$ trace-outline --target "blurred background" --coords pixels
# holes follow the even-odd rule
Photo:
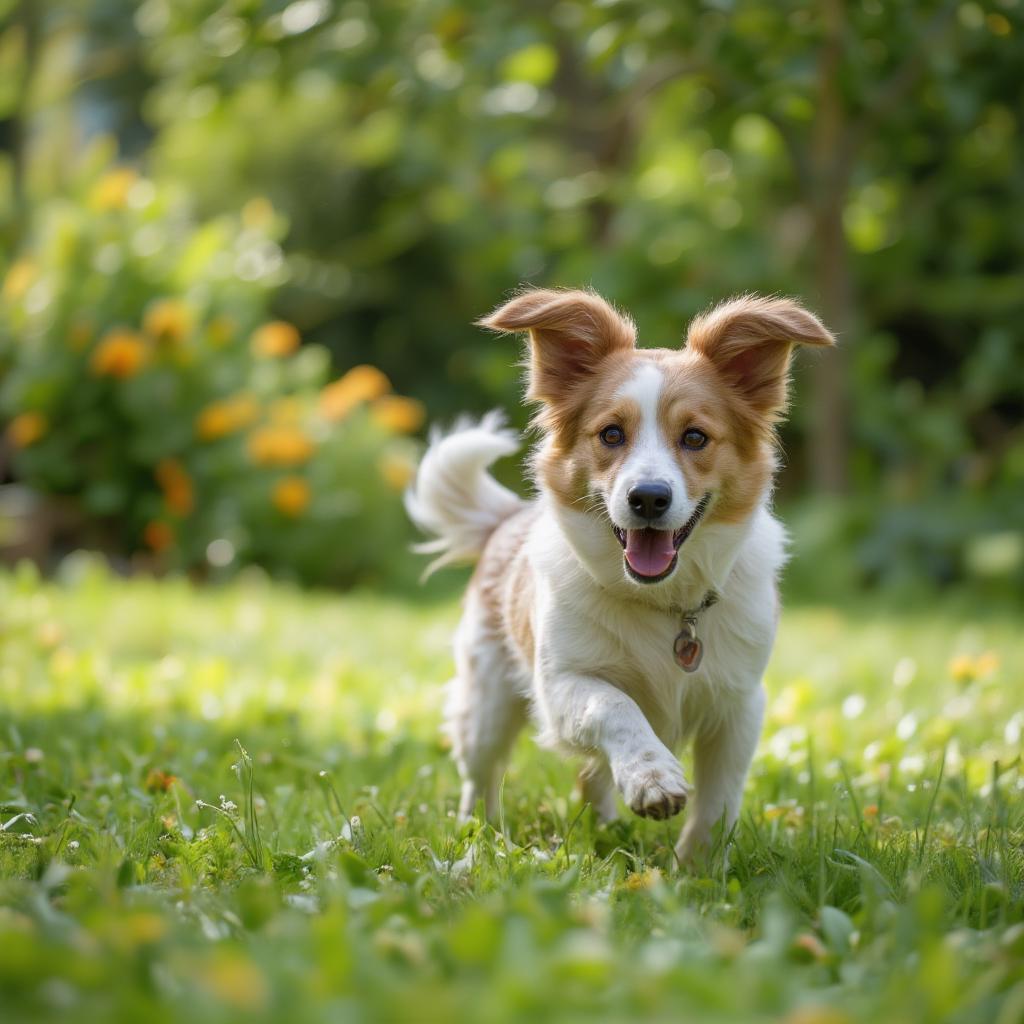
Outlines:
[[[951,587],[984,599],[1017,594],[1024,579],[1024,164],[1021,137],[1024,6],[1018,1],[884,3],[880,0],[492,3],[445,0],[0,0],[0,551],[50,566],[79,546],[105,551],[118,566],[219,578],[251,563],[306,584],[411,586],[419,570],[400,503],[428,422],[502,405],[522,425],[515,343],[486,336],[471,323],[520,283],[593,287],[636,316],[644,344],[674,345],[703,306],[742,290],[801,296],[842,336],[836,355],[801,360],[777,503],[796,536],[790,593],[824,601],[860,593],[925,594]]]

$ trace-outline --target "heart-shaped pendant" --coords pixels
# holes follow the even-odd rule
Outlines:
[[[695,626],[691,623],[687,622],[674,640],[674,654],[677,664],[686,672],[691,673],[696,671],[700,665],[703,653],[703,645],[696,635]]]

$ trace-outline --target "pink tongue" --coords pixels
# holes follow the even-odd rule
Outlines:
[[[625,556],[630,566],[638,575],[652,577],[661,575],[667,570],[676,554],[673,542],[673,531],[646,528],[626,531],[626,541]]]

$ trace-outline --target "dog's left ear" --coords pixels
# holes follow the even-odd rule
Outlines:
[[[726,302],[695,319],[688,330],[686,347],[710,360],[728,384],[736,391],[759,413],[773,420],[781,416],[787,405],[788,373],[793,346],[797,344],[818,347],[835,346],[835,338],[819,319],[792,299],[773,299],[754,296],[743,296]]]
[[[616,350],[634,348],[636,332],[633,323],[598,295],[587,291],[538,289],[524,292],[479,321],[479,325],[497,332],[528,331],[531,343],[528,398],[551,403],[563,402],[572,395],[574,386],[594,372],[603,359]]]

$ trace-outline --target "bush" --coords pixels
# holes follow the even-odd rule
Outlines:
[[[421,425],[423,410],[417,401],[393,395],[385,374],[370,366],[358,366],[331,384],[328,351],[316,345],[302,345],[295,326],[267,318],[268,299],[287,274],[277,240],[285,227],[267,200],[250,200],[239,215],[196,224],[179,194],[122,166],[82,176],[74,191],[39,210],[34,238],[6,275],[0,308],[0,410],[15,477],[60,506],[75,524],[75,540],[170,567],[223,569],[251,561],[307,582],[343,583],[396,568],[408,531],[398,498],[412,471],[416,445],[407,437]]]

